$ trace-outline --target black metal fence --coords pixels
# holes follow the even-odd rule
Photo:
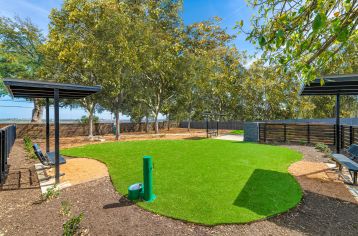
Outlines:
[[[11,125],[0,129],[0,184],[2,184],[7,174],[8,170],[7,163],[8,165],[8,158],[11,150],[16,138],[16,127],[15,125]]]
[[[209,121],[209,129],[216,129],[218,126],[218,129],[231,130],[242,130],[243,128],[244,122],[242,121],[219,121],[221,122],[213,121]],[[190,124],[190,128],[197,129],[206,129],[207,127],[206,121],[191,121]],[[179,124],[179,128],[187,128],[189,122],[187,121],[181,121]]]

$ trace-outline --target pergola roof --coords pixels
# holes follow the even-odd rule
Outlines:
[[[301,88],[300,94],[301,96],[308,95],[338,95],[336,94],[345,95],[358,95],[358,74],[347,74],[345,75],[331,75],[322,77],[322,78],[318,78],[309,84],[307,85],[303,84]],[[325,82],[321,85],[321,79]]]
[[[57,88],[59,91],[59,99],[79,99],[101,91],[101,86],[86,86],[70,84],[57,83],[38,81],[34,81],[15,79],[9,79],[7,78],[2,81],[7,86],[8,90],[13,97],[32,98],[54,98],[54,92]]]

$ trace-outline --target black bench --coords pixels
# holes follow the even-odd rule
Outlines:
[[[218,134],[217,130],[209,130],[208,133],[208,137],[217,136],[218,136]]]
[[[46,153],[46,155],[43,154],[41,149],[40,148],[38,144],[34,144],[33,147],[35,154],[42,164],[46,166],[51,166],[55,165],[55,153],[53,152]],[[66,161],[61,155],[59,158],[59,164],[65,164],[66,162]]]
[[[353,160],[351,160],[357,158],[358,152],[358,145],[352,144],[346,151],[350,157],[350,158],[342,154],[332,154],[332,158],[336,163],[339,168],[340,172],[341,171],[343,166],[347,168],[353,180],[353,184],[356,185],[357,183],[357,177],[358,167],[358,163]]]

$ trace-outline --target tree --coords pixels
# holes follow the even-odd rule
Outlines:
[[[169,1],[163,0],[161,1],[148,1],[141,6],[145,7],[141,11],[145,13],[143,16],[144,18],[142,31],[141,44],[137,48],[137,54],[140,59],[138,63],[139,69],[135,78],[133,78],[131,87],[137,89],[135,99],[145,104],[148,108],[154,118],[155,126],[155,132],[159,134],[158,117],[163,108],[164,104],[169,102],[170,98],[176,96],[176,88],[182,77],[182,74],[177,69],[180,62],[180,50],[181,50],[179,38],[181,32],[180,28],[182,23],[179,13],[181,6],[181,1]]]
[[[42,79],[42,74],[44,57],[42,49],[45,39],[40,30],[27,19],[25,20],[18,17],[12,19],[5,17],[0,17],[0,77],[16,77],[31,80],[38,80]],[[34,107],[32,113],[32,122],[41,122],[41,119],[43,111],[43,101],[39,99],[33,99]]]
[[[357,44],[358,40],[357,23],[358,25],[358,1],[354,0],[331,0],[327,1],[321,0],[296,1],[284,0],[250,0],[248,4],[257,10],[257,14],[251,20],[251,30],[247,32],[244,31],[244,22],[240,21],[237,26],[248,35],[247,39],[256,45],[256,42],[263,51],[263,58],[271,64],[280,64],[282,69],[289,77],[296,76],[302,76],[307,82],[322,74],[322,68],[336,60],[339,55],[350,47]],[[324,71],[328,74],[332,71]]]
[[[269,120],[294,118],[298,112],[299,100],[298,92],[300,87],[300,82],[294,78],[287,78],[285,74],[279,74],[279,68],[265,66],[264,61],[258,60],[252,64],[245,74],[244,79],[242,82],[238,91],[240,93],[242,109],[242,118],[245,120]]]
[[[120,98],[121,90],[121,78],[124,72],[123,66],[130,61],[127,51],[131,50],[131,45],[128,45],[125,36],[127,32],[126,24],[130,23],[128,18],[125,13],[126,5],[115,0],[107,1],[96,0],[92,1],[80,0],[66,0],[60,10],[54,9],[50,16],[50,26],[49,39],[46,46],[48,57],[48,67],[52,68],[51,73],[58,81],[63,82],[90,85],[102,85],[103,89],[103,93],[92,96],[79,101],[81,105],[88,112],[89,122],[89,136],[93,136],[93,114],[99,102],[117,115],[117,122],[119,121],[120,101],[115,98]]]
[[[197,23],[187,27],[184,42],[184,54],[187,61],[185,67],[185,81],[187,84],[180,93],[182,100],[179,104],[185,104],[188,123],[188,129],[190,129],[190,121],[193,116],[201,120],[203,111],[209,111],[214,113],[227,114],[228,118],[233,118],[235,113],[234,110],[238,109],[238,92],[237,88],[241,81],[244,69],[242,65],[245,59],[245,55],[237,50],[231,43],[235,36],[230,35],[223,29],[219,26],[221,19],[216,17],[211,20]]]

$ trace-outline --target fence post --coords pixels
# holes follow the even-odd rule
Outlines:
[[[284,141],[286,144],[287,140],[287,135],[286,128],[286,124],[284,124]]]
[[[354,144],[353,143],[353,128],[354,127],[350,126],[350,145]]]
[[[333,132],[334,130],[333,135],[333,146],[336,146],[336,125],[333,125]]]
[[[266,140],[267,136],[266,138],[267,132],[267,125],[268,124],[264,123],[264,141],[266,144]]]
[[[310,125],[308,122],[307,127],[307,143],[310,143]]]
[[[341,141],[341,148],[344,148],[344,127],[342,124],[340,127]]]

